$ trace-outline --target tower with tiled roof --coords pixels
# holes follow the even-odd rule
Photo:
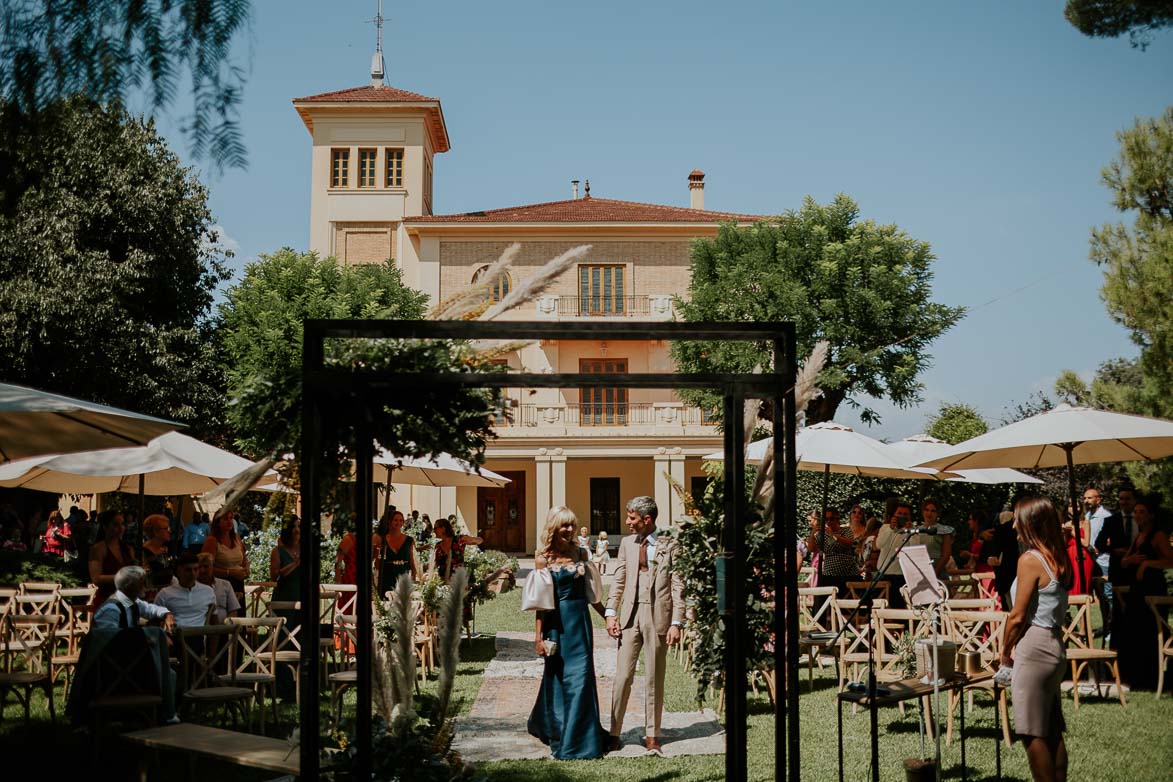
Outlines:
[[[373,57],[370,84],[293,99],[293,105],[312,137],[310,233],[310,248],[324,255],[333,255],[345,263],[380,262],[397,256],[399,227],[405,219],[433,214],[432,186],[435,155],[449,150],[449,139],[439,99],[385,85],[381,40]]]

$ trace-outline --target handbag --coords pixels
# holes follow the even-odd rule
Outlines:
[[[523,584],[521,607],[523,611],[546,611],[555,609],[555,601],[553,580],[548,568],[533,569]]]
[[[584,563],[585,595],[587,603],[590,605],[603,601],[603,587],[599,570],[593,563],[587,562]]]

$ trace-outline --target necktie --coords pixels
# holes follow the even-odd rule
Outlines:
[[[130,610],[131,623],[129,627],[135,628],[139,627],[140,613],[137,603],[131,603]]]
[[[1126,514],[1124,517],[1126,537],[1129,542],[1135,538],[1135,530],[1132,519],[1131,514]]]
[[[647,557],[648,539],[646,535],[641,542],[639,552],[639,570],[645,573],[648,569],[648,559]]]

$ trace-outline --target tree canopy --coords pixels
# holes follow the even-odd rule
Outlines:
[[[31,121],[11,105],[0,106],[0,322],[0,378],[191,423],[199,435],[214,426],[223,409],[209,317],[214,288],[227,277],[205,190],[191,170],[182,166],[150,121],[138,120],[117,107],[105,108],[77,97],[48,106]]]
[[[232,59],[232,47],[249,22],[251,0],[87,0],[83,2],[61,2],[57,0],[15,0],[5,3],[0,25],[0,97],[23,114],[34,115],[64,96],[84,95],[103,103],[118,101],[145,90],[157,110],[171,108],[183,77],[189,78],[193,109],[184,126],[197,157],[207,155],[216,166],[244,166],[245,150],[237,118],[237,108],[242,96],[244,69]]]
[[[985,433],[989,430],[988,424],[975,408],[965,403],[942,403],[937,412],[929,416],[926,434],[951,444],[956,444]]]
[[[1083,34],[1092,37],[1106,37],[1115,38],[1128,32],[1132,46],[1142,49],[1146,48],[1151,39],[1151,32],[1173,25],[1173,0],[1068,0],[1064,13],[1069,22]]]
[[[677,302],[679,311],[685,321],[795,322],[799,356],[807,356],[818,340],[830,342],[829,359],[818,380],[824,396],[811,403],[806,415],[810,424],[831,419],[842,402],[860,407],[859,396],[884,397],[903,407],[920,401],[919,373],[929,365],[928,346],[964,314],[964,309],[931,302],[934,257],[928,243],[914,239],[894,225],[880,225],[870,220],[860,220],[858,205],[846,195],[838,195],[830,204],[820,205],[808,196],[801,209],[743,227],[730,224],[721,226],[716,237],[694,241],[691,256],[691,281],[687,300]],[[672,347],[673,356],[682,370],[692,372],[749,372],[769,355],[762,345],[743,343],[680,342]],[[709,407],[716,406],[716,396],[706,392],[682,392],[689,401]],[[880,416],[865,406],[860,417],[875,422]]]

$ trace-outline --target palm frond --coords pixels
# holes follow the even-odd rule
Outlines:
[[[458,568],[453,575],[449,596],[442,609],[438,628],[439,674],[436,714],[436,720],[440,722],[446,721],[458,664],[463,618],[463,605],[468,579],[468,568]]]
[[[392,593],[391,604],[391,616],[393,621],[394,637],[391,648],[392,676],[393,689],[398,707],[396,717],[402,724],[414,717],[414,686],[416,667],[416,661],[414,653],[414,617],[412,593],[412,581],[410,574],[404,573],[398,580]]]
[[[825,366],[829,352],[829,342],[824,340],[816,343],[808,357],[803,362],[797,374],[795,388],[795,401],[798,414],[802,414],[810,402],[822,395],[823,391],[817,384],[818,376]]]
[[[249,490],[250,491],[273,466],[276,462],[276,454],[270,454],[211,490],[203,494],[198,498],[198,502],[204,506],[220,507],[225,510],[231,510]]]

